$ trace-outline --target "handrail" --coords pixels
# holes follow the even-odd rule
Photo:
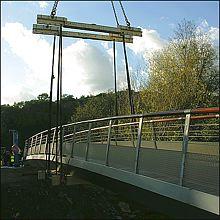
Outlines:
[[[75,122],[63,125],[63,128],[66,127],[73,125],[77,125],[95,122],[99,122],[113,120],[125,119],[136,118],[146,117],[165,116],[179,115],[188,114],[192,114],[211,113],[215,113],[220,111],[220,108],[218,107],[215,107],[211,108],[204,108],[192,109],[180,110],[172,111],[154,112],[142,114],[128,115],[120,116],[116,116],[103,118],[88,120],[77,122]],[[48,130],[44,130],[40,132],[30,137],[33,137],[47,131]],[[161,120],[173,120],[171,119],[160,119]],[[219,117],[218,113],[215,117]],[[56,128],[54,127],[50,129],[52,130]],[[155,120],[159,120],[159,119],[155,119]],[[182,120],[182,117],[181,119],[178,120]],[[154,122],[153,119],[152,122]],[[192,117],[191,118],[192,120]]]

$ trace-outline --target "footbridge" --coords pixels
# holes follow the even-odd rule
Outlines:
[[[152,113],[136,115],[122,116],[105,118],[85,121],[63,125],[63,132],[56,132],[56,128],[53,128],[49,140],[47,130],[34,135],[26,140],[24,155],[26,161],[42,160],[46,161],[48,154],[51,161],[65,164],[71,166],[83,169],[112,178],[161,195],[170,198],[183,202],[212,213],[219,214],[219,108],[204,108],[198,109]],[[60,148],[60,138],[62,141],[62,155],[59,154]]]

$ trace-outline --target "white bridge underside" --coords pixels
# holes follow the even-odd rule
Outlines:
[[[204,143],[200,142],[192,143],[189,142],[189,148],[186,161],[183,186],[179,186],[179,179],[180,163],[182,154],[181,149],[181,142],[158,142],[158,150],[153,147],[152,143],[143,141],[142,144],[138,168],[138,174],[134,173],[135,153],[135,147],[130,147],[132,142],[117,142],[117,146],[110,144],[109,155],[109,166],[105,165],[106,157],[106,143],[90,143],[88,153],[87,162],[85,159],[86,143],[75,143],[74,148],[69,141],[63,144],[63,163],[72,166],[80,168],[109,177],[150,191],[191,205],[219,215],[219,151],[219,143]],[[40,146],[33,147],[32,154],[28,153],[27,160],[45,160],[45,143]],[[55,161],[55,144],[51,152],[51,160]],[[73,158],[70,155],[73,147]],[[60,161],[59,156],[57,161]]]

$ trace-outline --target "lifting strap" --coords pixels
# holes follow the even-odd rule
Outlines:
[[[52,119],[52,102],[53,86],[53,79],[55,78],[54,75],[54,64],[55,52],[56,40],[56,36],[54,36],[53,44],[53,48],[52,63],[51,82],[50,80],[50,89],[49,106],[49,117],[48,132],[48,136],[46,146],[46,171],[50,171],[50,159],[51,145],[50,141],[51,139],[51,135]],[[48,156],[47,158],[47,154],[48,152]]]
[[[61,165],[60,169],[62,171],[60,171],[62,174],[63,170],[62,156],[63,154],[63,133],[64,129],[63,131],[62,115],[62,48],[63,50],[62,45],[62,25],[60,25],[60,43],[59,47],[60,59],[60,88],[59,90],[60,94],[59,93],[60,97],[59,110],[60,118],[59,116],[60,122],[59,120],[60,126],[60,167]],[[60,178],[62,176],[61,174]]]
[[[118,116],[118,101],[117,86],[117,78],[116,73],[117,75],[116,66],[116,59],[115,44],[115,40],[113,40],[113,59],[114,73],[114,77],[115,93],[115,116]]]

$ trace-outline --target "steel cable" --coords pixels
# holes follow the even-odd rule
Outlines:
[[[119,0],[120,5],[124,15],[125,19],[125,21],[128,27],[130,27],[130,22],[129,22],[127,17],[125,13],[125,11],[123,7],[122,2]]]
[[[117,26],[119,25],[119,24],[116,12],[113,1],[111,1],[112,6],[115,18]]]

